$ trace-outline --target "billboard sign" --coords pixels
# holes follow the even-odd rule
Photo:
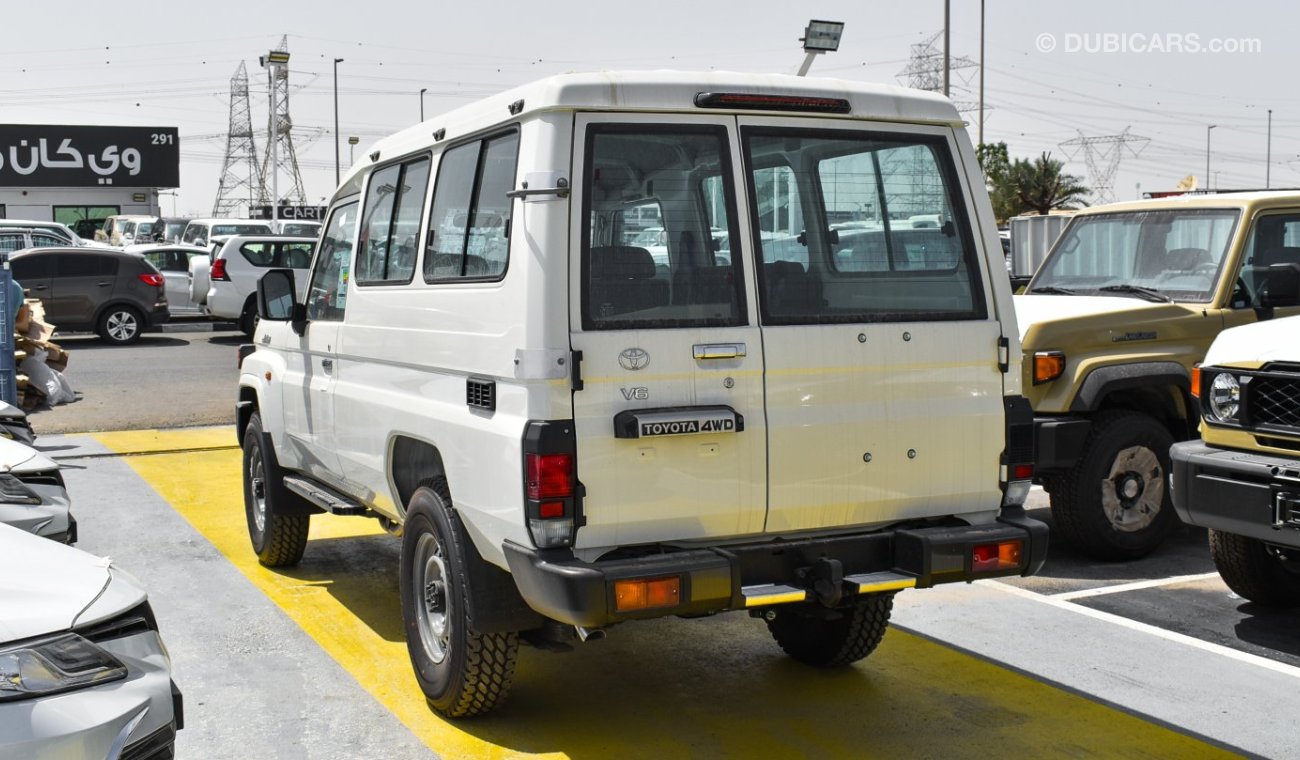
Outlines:
[[[0,124],[0,187],[132,187],[173,188],[179,186],[179,136],[176,127],[127,127]]]
[[[323,206],[311,206],[279,205],[277,220],[312,221],[324,221],[327,208]],[[253,219],[263,219],[268,220],[272,219],[272,209],[270,205],[260,205],[250,207],[249,217]]]

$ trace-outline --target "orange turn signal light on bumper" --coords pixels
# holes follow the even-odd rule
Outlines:
[[[1023,553],[1023,542],[1017,539],[994,543],[977,545],[972,548],[971,561],[971,573],[991,572],[1016,569],[1020,569]]]
[[[1201,396],[1201,370],[1200,366],[1192,367],[1191,374],[1191,384],[1190,389],[1192,397],[1199,399]]]
[[[619,580],[615,582],[615,610],[621,612],[677,606],[681,599],[681,576],[672,576],[660,578]]]
[[[1035,385],[1045,383],[1060,377],[1065,372],[1066,358],[1063,352],[1036,352],[1033,357],[1033,381]]]

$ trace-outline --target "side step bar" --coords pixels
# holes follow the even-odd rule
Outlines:
[[[845,594],[863,594],[895,591],[915,587],[917,580],[914,576],[887,571],[849,575],[843,578]],[[809,590],[781,584],[761,584],[741,588],[745,608],[808,601],[817,597]]]
[[[293,476],[284,476],[283,481],[286,488],[302,497],[316,506],[332,514],[348,516],[369,516],[372,512],[359,503],[330,490],[314,482],[304,478]]]

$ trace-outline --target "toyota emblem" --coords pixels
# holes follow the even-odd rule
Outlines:
[[[626,370],[635,371],[639,370],[647,366],[650,359],[649,355],[645,350],[638,348],[629,348],[624,350],[619,354],[618,359],[620,366]]]

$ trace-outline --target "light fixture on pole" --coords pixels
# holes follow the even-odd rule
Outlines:
[[[1207,125],[1206,132],[1206,171],[1205,175],[1206,189],[1209,189],[1211,179],[1210,170],[1210,162],[1211,150],[1210,131],[1218,126],[1213,124],[1211,125]]]
[[[337,75],[339,63],[344,62],[343,58],[333,58],[334,87],[334,141],[336,164],[336,187],[340,180],[340,159],[339,136],[339,117],[338,94],[338,79]]]
[[[354,148],[359,142],[359,136],[349,136],[347,140],[349,147],[349,152],[350,168],[354,161]]]
[[[826,52],[834,52],[838,50],[845,24],[842,22],[817,20],[810,21],[805,30],[805,35],[801,40],[806,55],[804,60],[797,72],[797,76],[806,76],[816,56]]]
[[[427,88],[421,88],[419,92],[420,98],[420,121],[423,122],[424,120],[424,96],[427,91]]]
[[[259,64],[268,69],[268,77],[270,100],[270,117],[269,115],[271,150],[271,214],[274,230],[278,215],[279,202],[278,187],[278,142],[279,132],[276,78],[278,74],[288,63],[290,56],[287,50],[273,50],[259,57]]]

